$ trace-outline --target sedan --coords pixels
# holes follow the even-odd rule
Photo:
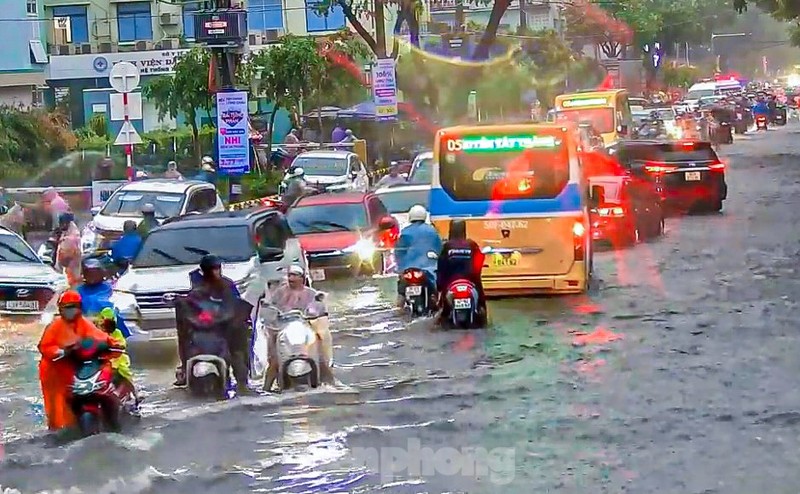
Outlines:
[[[55,295],[67,287],[67,283],[65,277],[57,272],[50,266],[42,261],[31,247],[21,236],[10,230],[0,227],[0,314],[13,315],[33,315],[40,314]]]

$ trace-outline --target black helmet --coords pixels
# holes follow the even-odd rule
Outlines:
[[[129,233],[133,232],[137,230],[137,224],[135,221],[131,220],[126,220],[123,225],[123,232],[125,233]]]
[[[70,212],[66,212],[61,214],[60,214],[58,218],[59,220],[59,224],[62,225],[68,225],[68,224],[73,222],[75,218],[74,219],[74,214]]]
[[[105,271],[101,262],[95,258],[89,258],[82,261],[82,275],[86,283],[90,285],[102,282],[105,278]]]
[[[208,275],[215,269],[220,269],[222,264],[220,258],[212,254],[207,254],[201,259],[200,264],[200,269],[203,275]]]

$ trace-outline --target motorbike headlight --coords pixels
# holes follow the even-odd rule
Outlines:
[[[357,242],[353,245],[345,249],[344,248],[344,252],[353,253],[351,252],[357,253],[361,260],[370,260],[374,255],[376,251],[375,243],[368,239],[362,238]]]
[[[121,290],[114,290],[110,298],[110,301],[119,312],[124,319],[135,318],[138,310],[138,306],[135,297],[132,293]]]

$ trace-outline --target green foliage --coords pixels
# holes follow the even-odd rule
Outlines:
[[[7,106],[0,106],[0,164],[7,164],[11,163],[32,166],[39,166],[48,163],[73,149],[77,143],[77,139],[69,129],[69,123],[63,115],[39,110],[26,111],[21,109]]]
[[[696,67],[690,66],[681,66],[677,67],[667,66],[662,69],[662,75],[664,82],[667,86],[673,87],[688,88],[700,78],[701,73]]]
[[[735,11],[741,14],[747,11],[749,6],[755,6],[761,10],[768,13],[775,19],[779,21],[792,23],[789,29],[789,40],[793,46],[800,46],[800,2],[793,0],[733,0],[733,7]]]
[[[328,38],[330,48],[323,51],[323,64],[315,75],[316,83],[309,98],[313,105],[319,107],[330,105],[342,107],[347,107],[362,102],[369,96],[369,92],[362,79],[362,65],[371,59],[371,52],[368,46],[358,37],[349,30],[345,29]]]
[[[281,180],[282,180],[282,174],[277,172],[270,172],[262,174],[251,173],[242,177],[242,183],[244,196],[244,200],[260,198],[276,194]]]

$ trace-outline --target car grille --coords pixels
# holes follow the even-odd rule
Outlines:
[[[166,292],[162,292],[140,293],[135,295],[139,308],[144,310],[165,309],[170,309],[174,307],[174,301],[177,296],[182,296],[188,294],[188,291],[170,291]]]
[[[38,306],[41,311],[50,301],[56,292],[51,287],[39,285],[34,285],[23,283],[17,284],[0,284],[0,300],[4,302],[9,301],[32,302],[38,302]],[[5,308],[5,303],[3,303],[1,308]],[[28,309],[19,309],[23,311]]]
[[[158,317],[160,318],[144,318],[140,320],[140,326],[141,330],[146,331],[153,331],[171,329],[175,329],[176,325],[175,317],[167,318]]]
[[[327,250],[325,251],[317,251],[307,254],[310,267],[315,268],[350,268],[356,261],[354,254],[346,253],[336,250]]]

